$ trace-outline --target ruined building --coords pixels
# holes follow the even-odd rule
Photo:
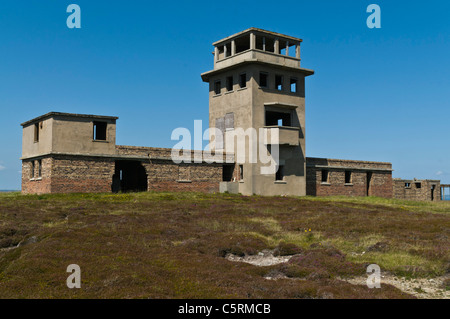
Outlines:
[[[439,180],[421,184],[427,192],[408,192],[405,183],[392,179],[392,167],[391,163],[315,158],[307,158],[305,144],[305,80],[315,72],[301,67],[300,49],[301,39],[255,28],[251,28],[214,43],[214,68],[200,76],[209,86],[209,115],[210,127],[220,129],[223,135],[221,139],[211,138],[212,155],[199,151],[190,151],[191,159],[199,155],[204,158],[200,162],[177,163],[172,160],[170,149],[116,145],[116,117],[51,112],[23,123],[22,193],[105,192],[159,190],[186,190],[212,192],[225,191],[253,195],[315,195],[319,196],[334,195],[395,197],[429,200],[439,200]],[[236,130],[251,128],[264,131],[263,151],[270,157],[274,149],[274,143],[270,136],[276,136],[279,159],[273,174],[261,174],[261,168],[265,166],[260,161],[250,162],[248,152],[243,159],[236,156],[236,146],[229,151],[226,147],[236,136]],[[212,163],[207,158],[218,154],[220,158]]]

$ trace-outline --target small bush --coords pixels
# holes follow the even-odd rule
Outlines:
[[[275,249],[274,252],[274,256],[289,256],[299,254],[303,252],[302,248],[299,247],[294,244],[290,243],[281,242]]]

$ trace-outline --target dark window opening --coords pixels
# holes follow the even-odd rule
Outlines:
[[[272,111],[266,111],[266,126],[291,126],[291,114],[289,113],[280,112]]]
[[[261,72],[259,76],[260,77],[259,86],[263,88],[267,88],[268,86],[268,74],[263,72]]]
[[[293,78],[291,78],[290,81],[290,92],[295,93],[297,93],[297,81],[298,83],[297,79]]]
[[[418,189],[422,188],[421,187],[421,183],[415,183],[415,187]]]
[[[372,177],[373,173],[371,172],[367,172],[366,175],[366,196],[371,196],[371,191]]]
[[[239,176],[240,180],[243,180],[244,178],[244,170],[243,165],[239,165]]]
[[[137,161],[115,161],[115,174],[113,175],[112,188],[112,192],[130,192],[147,191],[147,174],[145,169],[141,162]]]
[[[39,142],[39,123],[36,123],[34,126],[34,142]]]
[[[225,55],[225,57],[230,57],[231,55],[231,43],[229,43],[225,45],[224,48],[226,48]]]
[[[214,84],[214,91],[216,95],[219,95],[221,92],[221,81],[215,81]]]
[[[283,76],[279,75],[276,75],[275,78],[275,89],[281,91],[283,90]]]
[[[35,163],[33,160],[31,163],[31,173],[30,171],[31,178],[34,178],[35,176]]]
[[[226,88],[228,92],[233,91],[233,76],[228,76],[226,79]]]
[[[233,181],[234,165],[223,165],[222,178],[223,181],[225,182],[229,182]]]
[[[38,160],[38,177],[42,177],[42,160]]]
[[[280,165],[278,168],[277,172],[276,173],[276,181],[283,181],[284,179],[284,165]]]
[[[236,53],[236,54],[250,49],[250,34],[243,36],[235,39]]]
[[[96,140],[106,140],[107,127],[107,123],[105,122],[94,122],[93,129],[93,139]]]
[[[322,170],[321,178],[321,182],[324,183],[328,183],[329,181],[329,171],[327,170]]]
[[[410,188],[411,187],[411,183],[407,183],[409,182],[405,183],[405,188]]]
[[[240,88],[245,88],[246,86],[247,81],[246,74],[244,73],[242,74],[240,74],[239,79],[239,84]]]
[[[434,201],[434,195],[436,187],[436,185],[432,185],[431,188],[431,200]]]
[[[352,182],[352,178],[351,178],[352,176],[351,171],[345,171],[345,183],[347,184],[351,184]]]

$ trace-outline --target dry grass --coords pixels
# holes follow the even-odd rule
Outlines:
[[[368,198],[303,198],[246,196],[223,194],[180,193],[151,193],[113,194],[23,195],[15,193],[0,194],[0,298],[286,298],[402,298],[409,297],[394,287],[386,285],[381,289],[370,289],[341,281],[336,278],[364,274],[365,266],[370,263],[378,263],[384,271],[407,277],[432,277],[447,274],[449,270],[450,203],[424,203]],[[262,249],[276,249],[279,254],[302,253],[287,264],[267,267],[231,262],[223,258],[228,252],[238,255],[255,254]],[[66,266],[74,263],[80,265],[82,272],[82,289],[73,290],[66,288]],[[283,279],[272,282],[263,278],[270,273],[279,273],[301,280]],[[34,235],[38,242],[29,241]]]

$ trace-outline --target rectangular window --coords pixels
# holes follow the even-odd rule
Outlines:
[[[409,183],[405,183],[405,188],[410,188],[411,186],[411,184]]]
[[[329,171],[327,170],[322,170],[321,178],[321,182],[324,183],[328,183],[329,181]]]
[[[421,188],[421,183],[415,183],[416,188],[419,189]]]
[[[39,123],[36,123],[34,126],[34,142],[39,142]]]
[[[290,81],[290,92],[295,93],[297,93],[297,79],[293,78],[291,78]]]
[[[351,184],[352,182],[352,176],[351,171],[345,171],[345,184]]]
[[[272,111],[266,111],[265,119],[266,125],[267,126],[291,126],[291,113],[280,112]]]
[[[231,113],[227,113],[224,118],[225,124],[225,129],[226,131],[235,129],[234,128],[234,114],[232,111]]]
[[[226,88],[228,92],[233,91],[233,76],[228,76],[226,79]]]
[[[93,125],[93,139],[95,140],[99,140],[106,141],[107,129],[107,123],[105,122],[94,122]]]
[[[42,177],[42,160],[38,160],[38,177]]]
[[[35,176],[35,161],[32,161],[31,163],[31,167],[30,178],[34,178]]]
[[[260,76],[259,86],[263,88],[267,88],[268,86],[268,74],[263,72],[261,72],[259,76]]]
[[[222,94],[221,93],[221,81],[215,81],[214,84],[214,91],[216,95]]]
[[[283,90],[283,76],[279,75],[276,75],[275,78],[275,89],[281,91]]]
[[[240,180],[243,180],[244,178],[244,170],[243,165],[239,165],[239,176]]]
[[[222,180],[225,182],[229,182],[233,181],[234,165],[223,165]]]
[[[240,74],[239,77],[239,84],[240,88],[245,88],[246,86],[247,81],[246,74],[244,73],[242,74]]]
[[[277,172],[276,173],[276,181],[283,181],[284,179],[284,165],[280,165],[278,168]]]

